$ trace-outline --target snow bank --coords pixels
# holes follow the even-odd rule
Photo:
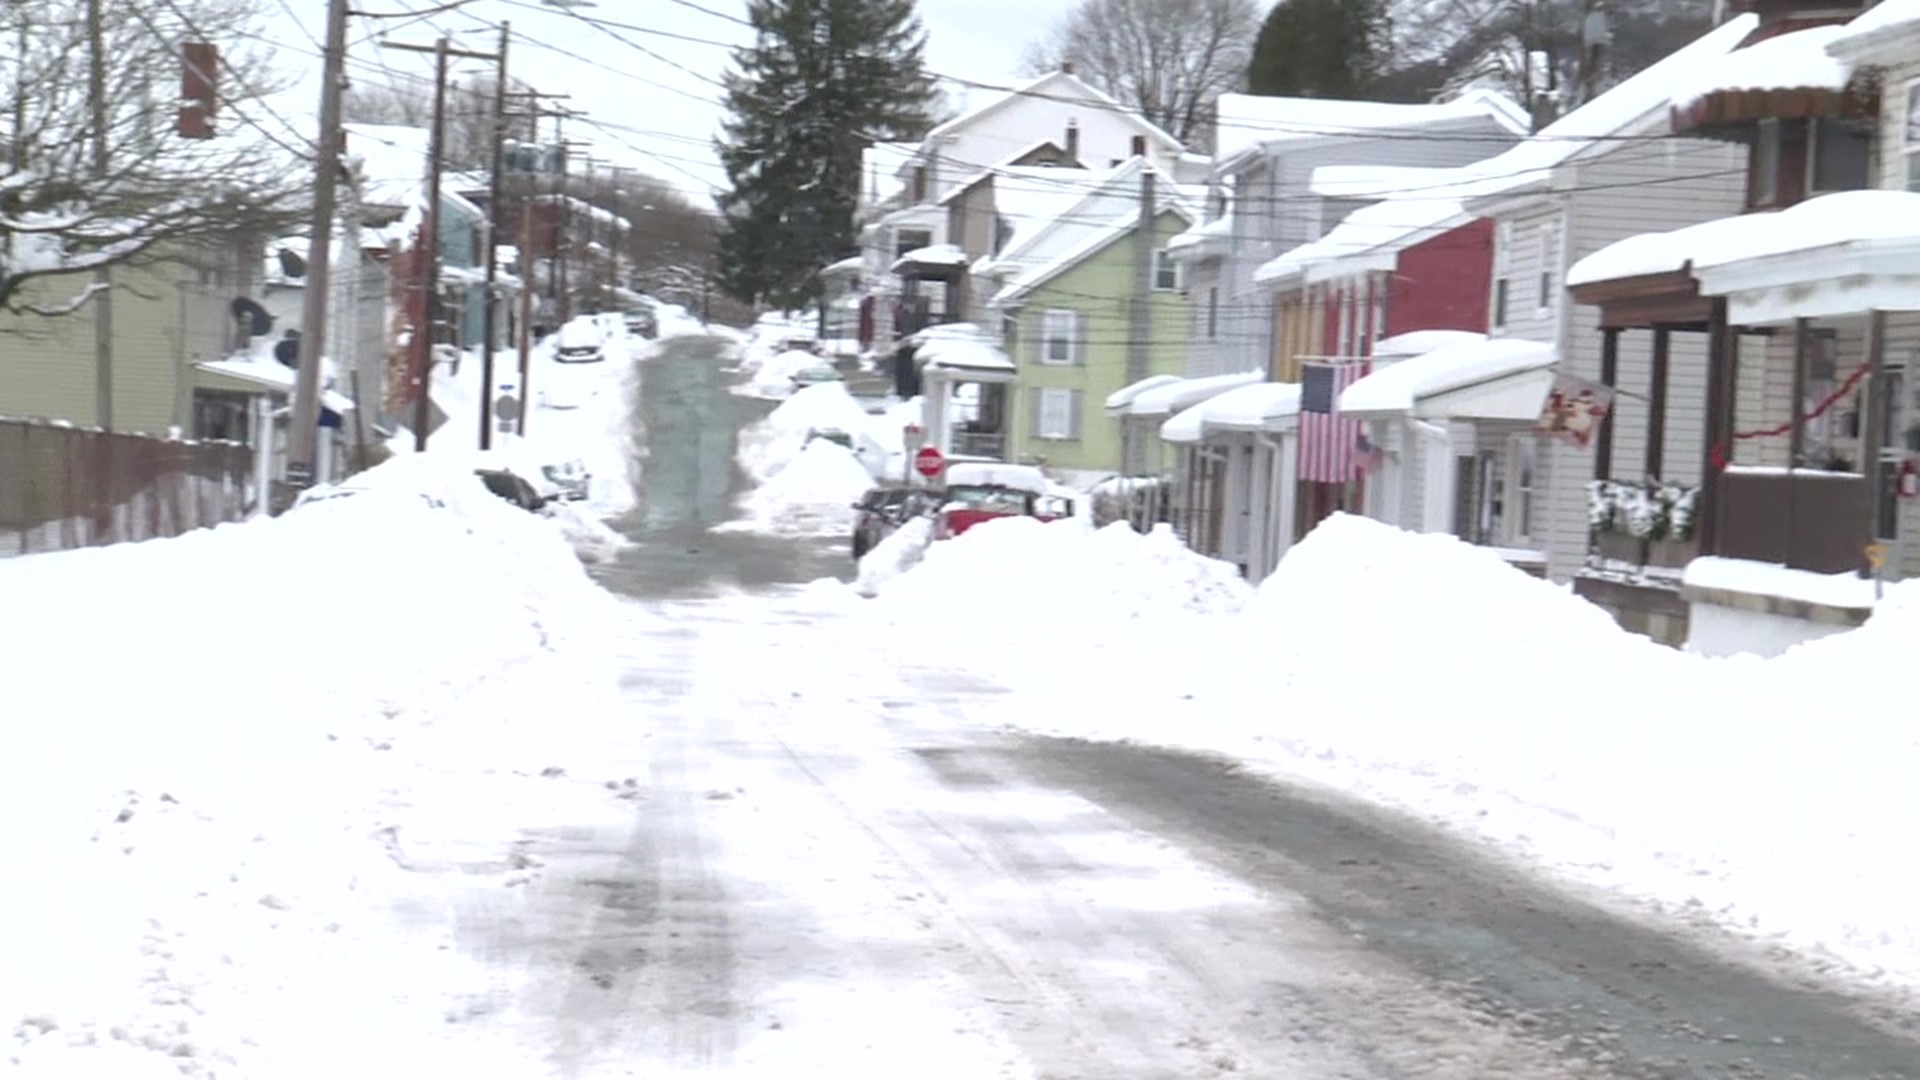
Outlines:
[[[716,531],[746,531],[809,536],[840,536],[850,533],[856,516],[852,506],[874,484],[872,475],[849,449],[821,438],[807,443],[799,454],[740,500],[742,517],[716,527]]]
[[[793,378],[808,369],[829,364],[825,358],[804,350],[790,349],[775,354],[754,369],[750,378],[734,389],[746,395],[774,399],[785,398],[797,392]]]
[[[854,589],[863,598],[873,598],[889,582],[919,565],[932,541],[932,519],[925,517],[917,517],[907,522],[891,533],[859,560]]]
[[[877,604],[894,616],[938,626],[961,627],[999,636],[1028,627],[1055,636],[1063,623],[1101,627],[1136,621],[1237,611],[1251,592],[1233,566],[1192,553],[1164,526],[1144,536],[1121,524],[1096,529],[1083,517],[1048,523],[1033,518],[1011,517],[977,524],[955,539],[932,544],[919,566],[878,587]]]
[[[400,458],[361,475],[360,490],[267,519],[162,540],[0,562],[9,617],[0,626],[0,654],[8,657],[8,751],[0,757],[0,840],[12,865],[0,929],[0,1054],[20,1077],[331,1075],[376,1072],[490,1067],[445,1016],[485,978],[440,933],[395,931],[396,922],[437,910],[429,887],[410,874],[448,822],[585,797],[539,771],[585,746],[568,734],[614,692],[615,672],[603,649],[622,616],[547,522],[491,496],[462,463],[427,455]],[[534,671],[568,697],[566,717],[490,691],[502,673]],[[472,879],[505,883],[536,871],[494,850]]]
[[[872,419],[839,382],[802,388],[763,419],[741,431],[736,456],[745,473],[756,482],[764,482],[800,455],[812,431],[839,430],[853,437],[863,460],[871,458],[876,451],[861,444],[873,442],[869,433]]]

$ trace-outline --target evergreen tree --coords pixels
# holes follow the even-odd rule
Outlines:
[[[926,37],[911,0],[749,0],[748,17],[756,32],[755,44],[736,50],[725,82],[729,117],[715,146],[732,188],[718,199],[723,218],[719,243],[719,278],[724,288],[740,299],[793,308],[818,295],[817,270],[858,250],[855,214],[862,150],[874,141],[919,138],[927,129],[936,91],[922,64]]]
[[[1369,99],[1384,66],[1387,26],[1384,0],[1280,0],[1268,15],[1256,39],[1248,74],[1249,92],[1260,95],[1353,99]]]

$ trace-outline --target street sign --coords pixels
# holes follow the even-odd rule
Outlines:
[[[945,466],[944,454],[935,446],[924,446],[914,456],[914,468],[921,475],[930,479],[940,475]]]
[[[493,415],[498,420],[506,422],[516,421],[520,413],[520,404],[517,397],[507,394],[503,394],[495,400],[493,407]]]

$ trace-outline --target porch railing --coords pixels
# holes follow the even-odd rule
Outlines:
[[[1006,445],[1006,437],[1003,433],[956,431],[951,436],[953,452],[959,456],[989,458],[997,460],[1003,459]]]
[[[1792,568],[1824,573],[1843,573],[1861,568],[1870,541],[1870,492],[1866,478],[1857,474],[1802,470],[1729,469],[1718,478],[1718,555],[1784,565]]]

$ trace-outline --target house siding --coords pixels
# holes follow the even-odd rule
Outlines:
[[[1120,427],[1104,415],[1105,397],[1127,385],[1128,342],[1132,333],[1129,308],[1138,275],[1133,256],[1134,231],[1129,233],[1026,295],[1018,315],[1015,357],[1020,376],[1013,395],[1012,459],[1060,469],[1117,472],[1122,468]],[[1185,332],[1190,324],[1189,297],[1178,292],[1154,292],[1148,374],[1178,374],[1186,364]],[[1035,405],[1040,389],[1072,389],[1080,392],[1077,440],[1040,439],[1034,432]],[[1044,336],[1044,311],[1069,309],[1081,314],[1082,362],[1071,365],[1039,363]],[[1189,224],[1176,214],[1163,214],[1157,223],[1156,247],[1163,246]]]
[[[1484,218],[1406,248],[1399,256],[1387,288],[1385,337],[1423,329],[1447,329],[1486,332],[1488,320],[1494,223]]]
[[[1741,212],[1744,200],[1745,150],[1740,146],[1693,139],[1670,139],[1650,147],[1638,141],[1621,142],[1572,168],[1572,193],[1567,197],[1568,228],[1557,281],[1562,290],[1568,265],[1614,242],[1644,232],[1665,231]],[[1545,444],[1541,459],[1548,483],[1544,506],[1549,576],[1564,581],[1584,565],[1588,546],[1587,481],[1593,478],[1594,453],[1556,440]],[[1681,333],[1671,338],[1663,479],[1690,484],[1700,483],[1704,448],[1706,335]],[[1646,402],[1625,395],[1615,398],[1613,478],[1636,481],[1644,478]],[[1599,378],[1601,346],[1597,308],[1575,304],[1569,313],[1566,339],[1561,340],[1561,369],[1588,379]],[[1651,376],[1651,333],[1631,332],[1620,335],[1618,385],[1644,397]]]
[[[164,264],[113,269],[113,427],[120,431],[160,435],[191,425],[192,362],[224,357],[225,304],[235,290],[217,275],[204,279],[194,268]],[[96,425],[95,391],[94,314],[90,305],[56,318],[0,313],[0,416],[62,420],[86,427]],[[62,303],[91,280],[83,276],[61,276],[27,283],[24,301],[45,306]]]

